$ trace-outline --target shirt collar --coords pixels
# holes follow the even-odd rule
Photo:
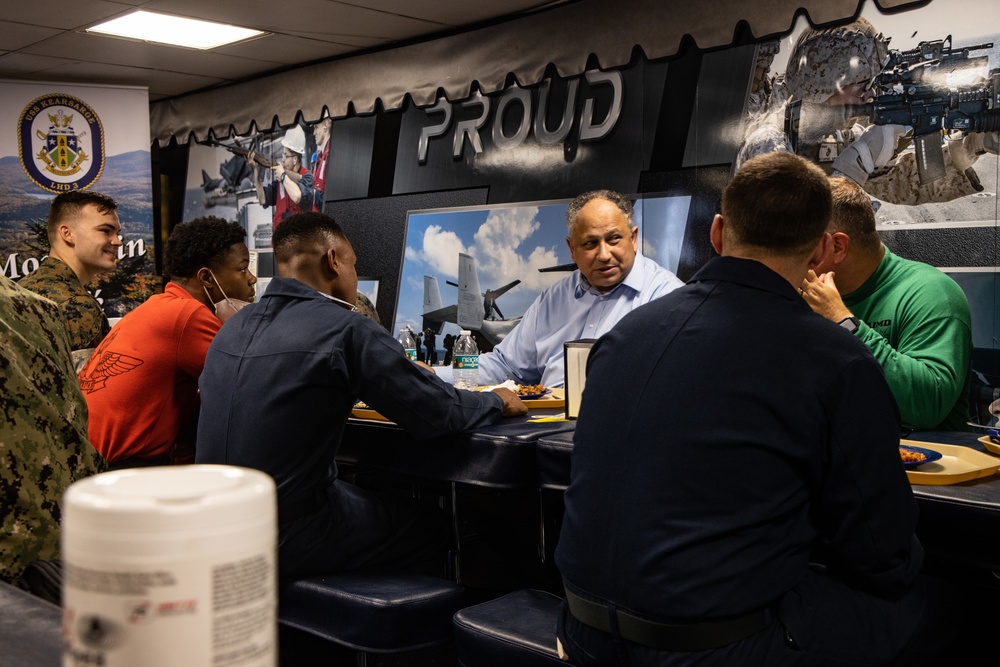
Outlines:
[[[634,292],[639,292],[646,279],[648,268],[647,260],[642,255],[637,253],[634,260],[633,266],[623,281],[607,292],[601,295],[611,294],[620,289],[628,289]],[[577,299],[582,298],[588,292],[600,294],[587,280],[580,271],[576,270],[574,274],[574,295]]]
[[[339,305],[343,307],[351,312],[357,312],[357,305],[352,305],[345,301],[341,299],[325,293],[317,291],[318,294],[330,301]]]
[[[67,263],[56,257],[49,255],[42,263],[47,264],[49,269],[54,276],[71,284],[74,283],[80,286],[80,288],[85,288],[80,279],[75,272]]]
[[[739,284],[752,288],[771,292],[798,302],[804,307],[809,308],[796,289],[784,278],[761,262],[750,259],[726,256],[712,258],[696,272],[689,282],[691,284],[701,281],[721,281]]]
[[[885,276],[889,270],[888,266],[896,261],[892,258],[892,254],[888,247],[883,244],[884,253],[880,261],[872,275],[856,289],[850,293],[843,295],[842,298],[846,306],[851,307],[872,295],[879,287]]]

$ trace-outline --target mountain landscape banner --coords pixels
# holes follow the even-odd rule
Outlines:
[[[50,201],[61,192],[78,189],[91,189],[113,197],[119,203],[118,214],[122,227],[118,269],[88,286],[111,318],[120,316],[147,298],[153,292],[154,247],[149,130],[148,93],[146,88],[10,81],[0,81],[0,200],[0,262],[4,275],[16,281],[36,269],[49,248],[45,228]]]

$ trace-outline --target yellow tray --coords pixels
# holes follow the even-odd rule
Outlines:
[[[554,408],[556,409],[565,407],[565,399],[564,388],[552,388],[550,393],[536,399],[522,399],[523,403],[529,408]]]
[[[1000,459],[970,448],[962,446],[906,440],[901,440],[899,444],[935,450],[943,454],[941,459],[924,465],[917,469],[909,469],[905,472],[911,484],[932,485],[951,485],[993,475],[1000,467]]]
[[[351,416],[355,418],[382,421],[391,423],[391,420],[372,409],[368,408],[356,408],[358,407],[352,409]]]
[[[565,407],[564,388],[553,388],[550,393],[536,399],[530,399],[522,401],[529,409],[544,408],[550,408],[557,409]],[[382,415],[378,412],[368,407],[356,407],[352,409],[351,416],[358,419],[366,419],[387,422],[392,422],[388,418]]]
[[[978,437],[978,441],[983,444],[988,451],[994,454],[1000,455],[1000,444],[994,443],[989,436],[983,436],[979,438]]]

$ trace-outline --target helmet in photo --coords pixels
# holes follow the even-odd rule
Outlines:
[[[888,40],[865,19],[860,17],[851,23],[824,29],[806,29],[799,37],[790,55],[785,75],[785,85],[794,97],[806,102],[819,103],[825,102],[840,91],[854,84],[870,82],[880,71],[888,56]]]
[[[281,145],[293,152],[297,153],[300,157],[304,155],[306,141],[304,132],[300,125],[295,125],[286,131],[281,140]]]

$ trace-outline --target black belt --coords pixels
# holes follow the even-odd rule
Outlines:
[[[746,638],[765,628],[770,619],[769,608],[764,608],[739,616],[709,621],[686,623],[667,623],[649,620],[620,609],[614,608],[618,637],[654,649],[681,652],[701,651],[723,647]],[[584,599],[567,589],[566,597],[572,616],[582,623],[598,630],[614,635],[611,626],[612,606]]]
[[[324,507],[327,503],[326,488],[317,488],[314,492],[292,499],[279,499],[277,507],[279,525],[285,524],[315,512]]]

